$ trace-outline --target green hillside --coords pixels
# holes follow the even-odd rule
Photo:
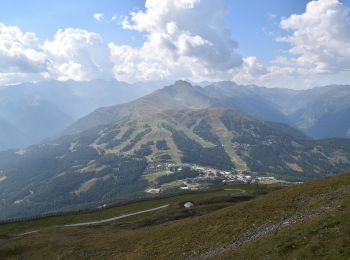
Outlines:
[[[262,187],[261,193],[271,192],[266,195],[258,196],[258,187],[254,185],[239,186],[239,190],[249,188],[242,194],[237,194],[238,186],[225,186],[223,191],[218,190],[204,193],[196,199],[194,194],[187,197],[150,201],[142,207],[148,207],[170,203],[170,208],[103,224],[78,227],[61,227],[66,223],[75,223],[97,217],[82,214],[50,218],[34,221],[0,225],[0,233],[3,237],[0,241],[0,257],[12,259],[92,258],[127,259],[348,259],[350,255],[349,225],[350,209],[350,173],[335,177],[331,177],[273,191],[268,186]],[[213,209],[214,206],[223,203],[223,196],[231,196],[232,205],[219,209]],[[180,208],[186,200],[194,201],[193,209]],[[99,220],[110,216],[113,209],[101,212]],[[128,211],[140,209],[141,204],[132,204]],[[244,201],[236,199],[253,195],[253,198]],[[207,208],[209,204],[212,208],[200,213],[200,207]],[[122,213],[124,208],[115,208],[114,213]],[[21,232],[37,231],[21,235]],[[225,194],[225,190],[232,193]],[[179,212],[184,212],[179,216]]]
[[[287,178],[301,179],[313,177],[320,177],[334,172],[335,167],[339,167],[336,171],[347,170],[350,164],[349,155],[350,150],[349,145],[350,141],[346,139],[323,140],[315,141],[310,139],[297,130],[282,124],[262,121],[236,113],[227,109],[212,108],[210,109],[169,111],[135,120],[126,121],[110,127],[104,127],[100,132],[100,136],[94,142],[93,146],[102,153],[125,153],[131,156],[145,156],[149,162],[171,162],[194,163],[226,170],[234,169],[272,175]],[[164,147],[158,146],[161,142]]]
[[[223,171],[230,171],[234,174],[242,172],[252,176],[268,176],[291,181],[297,181],[335,174],[350,169],[350,139],[334,139],[315,141],[309,139],[297,130],[286,125],[258,120],[226,109],[182,110],[169,111],[133,120],[126,119],[116,124],[101,126],[75,135],[67,136],[22,150],[0,153],[0,218],[22,217],[59,211],[67,211],[113,203],[153,195],[146,191],[151,188],[161,188],[162,192],[175,192],[189,178],[195,185],[203,185],[202,181],[193,180],[201,176],[199,172],[183,164],[198,165]],[[178,171],[167,168],[169,164],[182,168]],[[224,180],[219,174],[217,178],[208,182],[220,182]],[[154,169],[159,164],[161,169]]]

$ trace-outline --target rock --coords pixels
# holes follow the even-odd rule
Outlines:
[[[195,205],[191,202],[186,202],[184,205],[185,208],[189,208],[188,209],[193,207]]]

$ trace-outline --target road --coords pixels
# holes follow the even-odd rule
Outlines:
[[[156,211],[167,207],[170,205],[168,204],[157,207],[131,213],[125,214],[118,216],[112,218],[95,221],[80,223],[72,224],[68,224],[62,226],[64,227],[76,227],[94,225],[109,222],[125,218],[131,216],[139,215],[144,213]],[[40,232],[40,230],[33,230],[35,231],[31,231],[15,235],[17,237],[25,236],[33,234]]]
[[[238,195],[239,194],[242,193],[246,193],[247,191],[243,189],[223,189],[226,191],[239,191]]]
[[[33,230],[35,231],[31,231],[20,234],[15,235],[17,236],[24,236],[33,234],[38,232],[41,230]]]
[[[71,224],[64,225],[64,227],[76,227],[94,225],[109,222],[132,216],[139,215],[144,213],[156,211],[167,207],[170,205],[168,204],[166,205],[164,205],[157,207],[145,210],[135,212],[131,213],[125,214],[118,216],[112,218],[95,221],[81,223]]]

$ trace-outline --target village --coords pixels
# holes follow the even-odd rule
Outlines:
[[[182,185],[178,187],[181,190],[198,190],[208,185],[203,184],[214,183],[230,183],[253,184],[266,184],[279,183],[283,183],[286,181],[279,180],[272,176],[258,176],[258,174],[253,172],[237,170],[223,170],[205,166],[201,165],[184,163],[185,164],[177,165],[170,163],[160,163],[158,164],[150,164],[146,169],[144,174],[151,174],[163,172],[167,172],[171,174],[179,173],[187,169],[198,173],[198,176],[182,180]],[[161,186],[156,188],[151,188],[146,190],[146,192],[151,193],[160,193],[162,190]]]

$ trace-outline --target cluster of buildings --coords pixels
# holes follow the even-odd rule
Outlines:
[[[182,190],[199,190],[201,186],[199,186],[201,185],[196,183],[192,184],[194,183],[189,183],[186,181],[184,181],[182,186],[179,188]]]
[[[149,164],[145,170],[144,173],[145,174],[155,173],[164,171],[175,172],[180,168],[182,168],[173,164],[167,163],[162,164],[152,163],[153,164]]]
[[[230,171],[217,169],[209,167],[200,166],[198,165],[188,165],[191,169],[200,173],[200,179],[204,179],[213,180],[218,179],[222,180],[223,183],[228,183],[232,182],[237,183],[250,183],[252,180],[252,176],[246,174],[248,173],[237,170],[234,170]]]
[[[160,193],[161,192],[161,188],[150,188],[146,190],[147,193],[156,194]]]
[[[165,171],[176,173],[185,169],[189,169],[198,172],[198,176],[194,178],[190,178],[183,181],[183,183],[178,189],[185,190],[199,190],[203,184],[207,184],[211,182],[232,183],[240,183],[245,184],[254,183],[269,184],[273,183],[282,182],[274,177],[268,176],[257,177],[251,175],[253,174],[247,171],[233,170],[222,170],[210,167],[200,165],[192,164],[183,164],[180,166],[168,163],[164,164],[152,164],[147,167],[145,173],[153,173]],[[151,188],[145,191],[154,194],[161,193],[161,188]]]

